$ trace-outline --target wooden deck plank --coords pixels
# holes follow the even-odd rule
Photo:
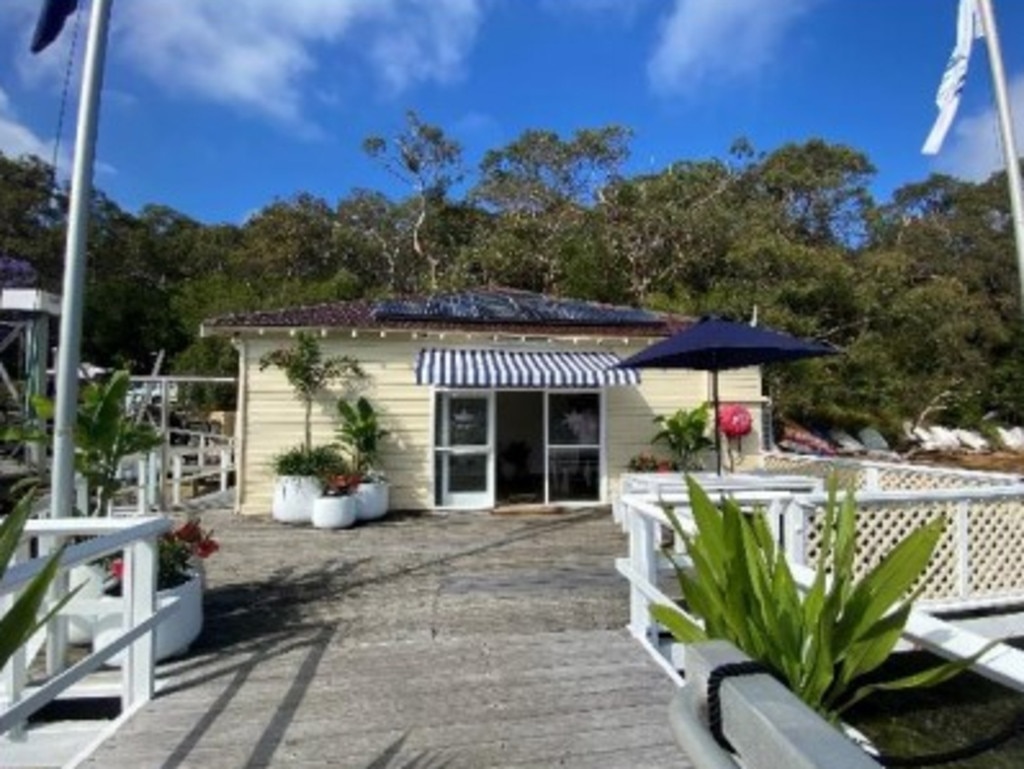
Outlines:
[[[167,683],[161,694],[101,747],[83,766],[110,769],[209,767],[351,767],[355,769],[454,767],[689,767],[670,737],[666,709],[674,687],[624,631],[628,603],[624,584],[614,578],[613,561],[626,544],[605,510],[552,518],[504,518],[481,515],[401,517],[343,532],[323,532],[215,513],[205,515],[222,541],[222,551],[208,562],[207,620],[203,635],[189,657],[161,668]]]

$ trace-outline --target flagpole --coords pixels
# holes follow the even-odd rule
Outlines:
[[[1009,189],[1022,309],[1024,313],[1024,199],[1019,159],[1015,139],[1012,115],[1007,90],[1006,80],[996,22],[991,0],[975,0],[981,26],[988,48],[988,55],[999,117],[1000,133]]]
[[[84,62],[76,133],[64,268],[58,359],[56,365],[56,399],[53,459],[51,478],[51,517],[65,517],[72,515],[74,498],[74,432],[77,413],[78,387],[88,224],[92,190],[92,180],[108,26],[112,0],[93,0],[88,38]]]

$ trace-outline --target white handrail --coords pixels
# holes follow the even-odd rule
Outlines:
[[[26,697],[26,669],[33,661],[21,648],[2,670],[5,705],[0,712],[0,733],[20,729],[25,720],[34,712],[57,697],[119,651],[127,649],[122,679],[122,706],[125,711],[151,698],[154,687],[154,628],[177,607],[170,606],[156,613],[155,603],[158,551],[157,538],[170,529],[172,521],[162,516],[128,519],[88,518],[40,519],[27,522],[23,543],[33,538],[39,539],[41,555],[34,560],[13,564],[0,579],[0,597],[9,605],[17,592],[44,569],[48,554],[61,541],[73,537],[93,537],[88,540],[70,545],[61,553],[58,575],[49,599],[57,602],[67,588],[67,569],[121,551],[125,562],[125,577],[122,587],[126,631],[109,646],[94,652],[70,668],[66,668],[66,619],[62,615],[47,623],[47,666],[51,679]]]

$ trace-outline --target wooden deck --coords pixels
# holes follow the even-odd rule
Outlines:
[[[204,514],[222,542],[222,551],[209,560],[205,631],[190,657],[162,668],[167,682],[160,695],[110,739],[83,765],[104,769],[158,767],[350,767],[360,769],[481,769],[485,767],[690,767],[671,739],[666,717],[673,686],[624,631],[628,613],[626,585],[614,572],[613,558],[624,553],[625,541],[604,510],[545,517],[501,517],[482,514],[396,517],[340,533],[285,527],[266,520],[240,519],[222,511]]]

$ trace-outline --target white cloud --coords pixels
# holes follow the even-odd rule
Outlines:
[[[1004,168],[997,113],[994,106],[971,115],[960,114],[954,124],[944,152],[938,157],[936,165],[942,171],[970,181],[983,181],[993,173]],[[1013,121],[1016,126],[1015,136],[1018,152],[1024,151],[1024,131],[1021,127],[1024,120],[1024,75],[1017,75],[1008,85]]]
[[[711,80],[736,79],[758,74],[782,51],[783,36],[795,21],[807,12],[819,0],[676,0],[674,9],[665,20],[654,52],[648,62],[648,76],[654,89],[663,93],[686,93]]]
[[[37,136],[28,126],[20,122],[7,94],[4,90],[0,87],[0,150],[9,157],[16,158],[27,155],[34,155],[48,163],[52,161],[54,142]],[[66,153],[62,153],[63,158],[58,160],[64,168],[67,160]]]
[[[230,105],[251,109],[287,123],[302,124],[305,80],[317,69],[338,68],[360,56],[365,57],[380,80],[395,94],[419,82],[447,82],[459,76],[481,21],[481,0],[235,0],[229,2],[206,0],[137,0],[119,5],[115,20],[118,48],[137,67],[164,88]]]

